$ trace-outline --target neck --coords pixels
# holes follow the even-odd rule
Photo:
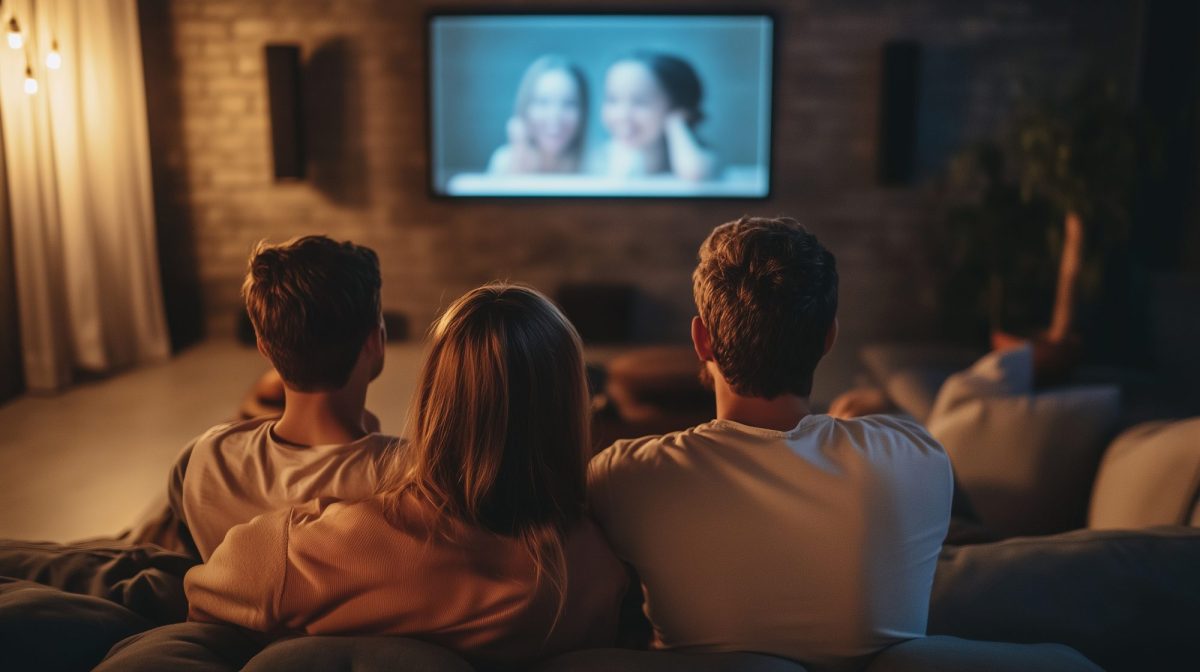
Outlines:
[[[717,418],[731,421],[749,426],[780,431],[787,431],[793,429],[805,417],[811,413],[809,398],[791,394],[783,394],[771,399],[742,396],[734,392],[723,378],[719,376],[714,376],[714,387],[716,395]]]
[[[307,393],[285,388],[285,411],[275,425],[274,432],[278,438],[289,443],[305,446],[349,443],[364,437],[368,432],[364,425],[364,413],[366,386],[352,383],[341,389],[330,392]]]

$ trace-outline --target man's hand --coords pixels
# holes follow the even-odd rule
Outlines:
[[[842,419],[849,419],[873,414],[893,412],[897,409],[881,388],[857,388],[846,392],[836,398],[831,404],[828,412],[830,416]]]

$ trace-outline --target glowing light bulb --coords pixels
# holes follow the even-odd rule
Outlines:
[[[27,66],[25,74],[24,89],[25,93],[32,95],[37,93],[39,88],[37,80],[34,77],[31,67]]]
[[[11,49],[18,50],[22,48],[24,44],[23,36],[21,34],[19,25],[15,16],[10,19],[7,37],[7,42]]]
[[[61,68],[62,64],[62,57],[59,51],[57,41],[53,40],[51,49],[46,56],[46,67],[52,70],[57,70]]]

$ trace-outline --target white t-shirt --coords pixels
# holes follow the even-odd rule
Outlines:
[[[808,415],[792,431],[773,431],[719,419],[681,432],[618,442],[595,457],[589,466],[589,498],[593,512],[618,555],[635,567],[643,584],[646,614],[654,627],[654,647],[692,652],[745,651],[767,653],[799,661],[814,669],[838,669],[895,642],[924,635],[936,560],[949,523],[953,478],[949,460],[940,445],[914,420],[895,416],[874,416],[842,421],[826,415]]]
[[[397,438],[373,432],[352,443],[311,446],[297,446],[276,439],[272,431],[278,418],[263,417],[214,427],[200,436],[184,449],[173,471],[170,487],[171,504],[190,533],[201,558],[206,561],[231,527],[247,522],[261,514],[321,497],[354,501],[373,496]]]

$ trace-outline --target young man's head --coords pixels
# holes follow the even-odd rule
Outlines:
[[[693,340],[709,374],[719,374],[737,396],[771,398],[787,394],[805,397],[810,396],[815,368],[835,340],[838,282],[835,259],[800,223],[788,218],[744,217],[717,227],[700,246],[699,263],[693,274],[694,297],[700,317],[693,321]]]
[[[260,351],[270,360],[288,388],[301,392],[326,392],[344,388],[356,374],[366,381],[372,379],[382,370],[384,337],[380,301],[381,278],[378,257],[371,249],[348,242],[337,242],[325,236],[305,236],[279,245],[259,244],[251,255],[243,289],[246,307],[257,336]]]

